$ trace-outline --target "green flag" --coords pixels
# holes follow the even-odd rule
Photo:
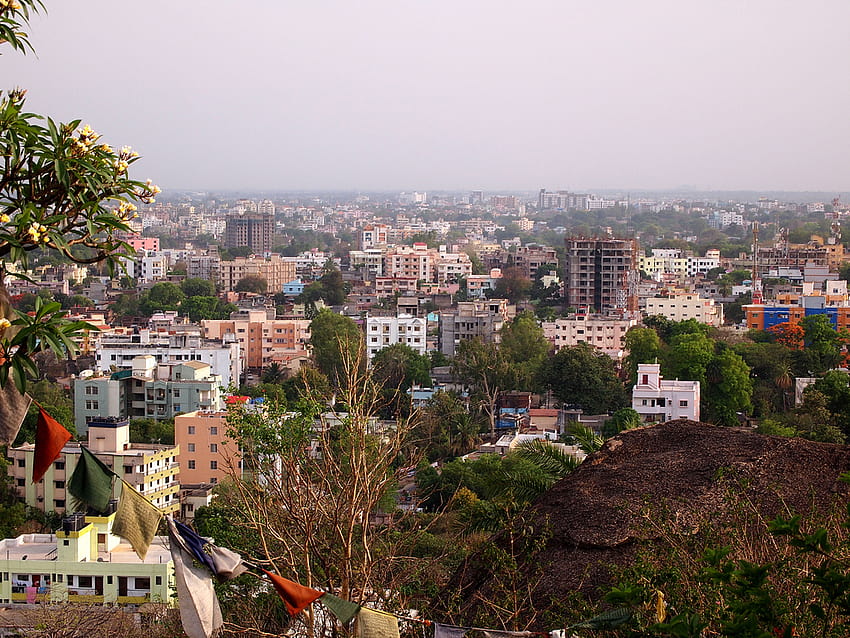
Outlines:
[[[90,506],[95,510],[101,513],[105,512],[112,497],[112,481],[115,474],[98,459],[85,447],[81,446],[81,454],[76,467],[67,485],[68,491],[80,501]]]
[[[112,529],[113,533],[127,540],[141,560],[144,561],[148,549],[156,533],[162,514],[151,502],[125,481],[122,481],[123,486]]]
[[[324,594],[318,601],[322,603],[336,616],[343,626],[346,626],[357,614],[360,609],[360,605],[338,597],[328,594]]]

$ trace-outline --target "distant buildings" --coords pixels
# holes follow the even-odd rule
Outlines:
[[[500,340],[499,332],[505,323],[516,316],[516,308],[508,303],[506,299],[491,299],[489,300],[458,302],[456,311],[444,311],[440,313],[439,351],[448,356],[454,356],[458,344],[462,341],[472,339],[477,337],[486,343],[496,343]]]
[[[376,316],[366,318],[366,345],[368,357],[370,361],[378,351],[395,344],[402,344],[408,346],[421,355],[426,354],[426,337],[427,321],[422,318],[417,318],[410,315],[400,315],[396,317],[386,317]]]
[[[186,485],[195,484],[215,484],[234,470],[241,471],[241,458],[238,447],[234,441],[227,436],[227,411],[194,411],[175,417],[175,443],[181,451],[181,482]]]
[[[219,288],[225,292],[233,291],[241,280],[249,276],[262,278],[266,281],[268,293],[282,292],[285,284],[296,278],[296,260],[275,254],[265,257],[259,256],[239,257],[229,260],[219,262]]]

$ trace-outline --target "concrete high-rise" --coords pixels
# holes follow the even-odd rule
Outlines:
[[[274,231],[274,217],[270,214],[243,214],[226,217],[225,240],[225,248],[231,248],[247,246],[255,253],[265,253],[271,250],[272,238]]]
[[[566,252],[564,269],[565,273],[564,289],[568,305],[577,308],[592,309],[603,314],[637,309],[636,293],[633,289],[637,274],[637,242],[631,239],[567,238],[565,240]]]

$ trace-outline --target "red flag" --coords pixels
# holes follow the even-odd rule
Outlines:
[[[54,419],[39,406],[39,414],[37,423],[32,480],[34,484],[40,481],[50,466],[60,455],[62,448],[73,436],[58,422]]]
[[[270,578],[274,587],[278,594],[284,602],[289,613],[294,616],[300,612],[312,602],[324,595],[324,593],[304,586],[271,573],[265,570],[262,571]]]

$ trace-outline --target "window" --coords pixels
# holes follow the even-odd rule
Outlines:
[[[99,390],[98,386],[91,385],[87,385],[85,388],[85,394],[88,395],[98,395],[99,391]]]
[[[65,468],[65,462],[63,461],[56,461],[55,464],[55,469],[58,470],[64,470]]]
[[[17,486],[22,487],[24,487],[26,484],[26,480],[23,478],[20,478],[16,479]]]
[[[180,397],[180,389],[174,389],[173,392],[173,396],[177,398]]]
[[[212,435],[216,435],[218,434],[217,430],[217,426],[211,426],[210,429],[210,434]]]
[[[173,410],[176,412],[180,412],[181,410],[181,404],[174,404],[173,406]]]
[[[65,481],[63,480],[55,480],[54,483],[54,487],[57,489],[64,489],[65,487]]]
[[[210,460],[210,469],[215,470],[219,469],[218,468],[217,462],[216,460],[212,460],[211,462]]]
[[[187,466],[188,469],[195,469],[195,460],[189,460]]]
[[[124,465],[123,468],[125,474],[129,474],[133,472],[134,466],[132,465]]]
[[[217,445],[216,443],[212,443],[211,445],[210,443],[210,452],[215,453],[219,450],[217,450]]]
[[[145,589],[150,590],[150,577],[135,577],[134,582],[135,580],[135,588],[140,590]]]
[[[26,466],[25,459],[18,459],[17,462],[17,466],[22,468]]]
[[[157,585],[161,585],[162,583],[162,577],[160,576],[156,576],[155,579],[155,584]]]
[[[195,434],[195,426],[188,426],[188,434],[191,435]]]
[[[193,443],[189,443],[188,445],[187,443],[187,448],[188,452],[195,452],[195,444]]]
[[[92,576],[78,576],[78,586],[82,588],[89,588],[93,586]]]
[[[85,409],[88,410],[98,410],[99,408],[99,401],[95,400],[86,400],[85,405]]]
[[[680,400],[679,402],[679,406],[682,407],[687,407],[688,405],[688,401],[686,400]]]

